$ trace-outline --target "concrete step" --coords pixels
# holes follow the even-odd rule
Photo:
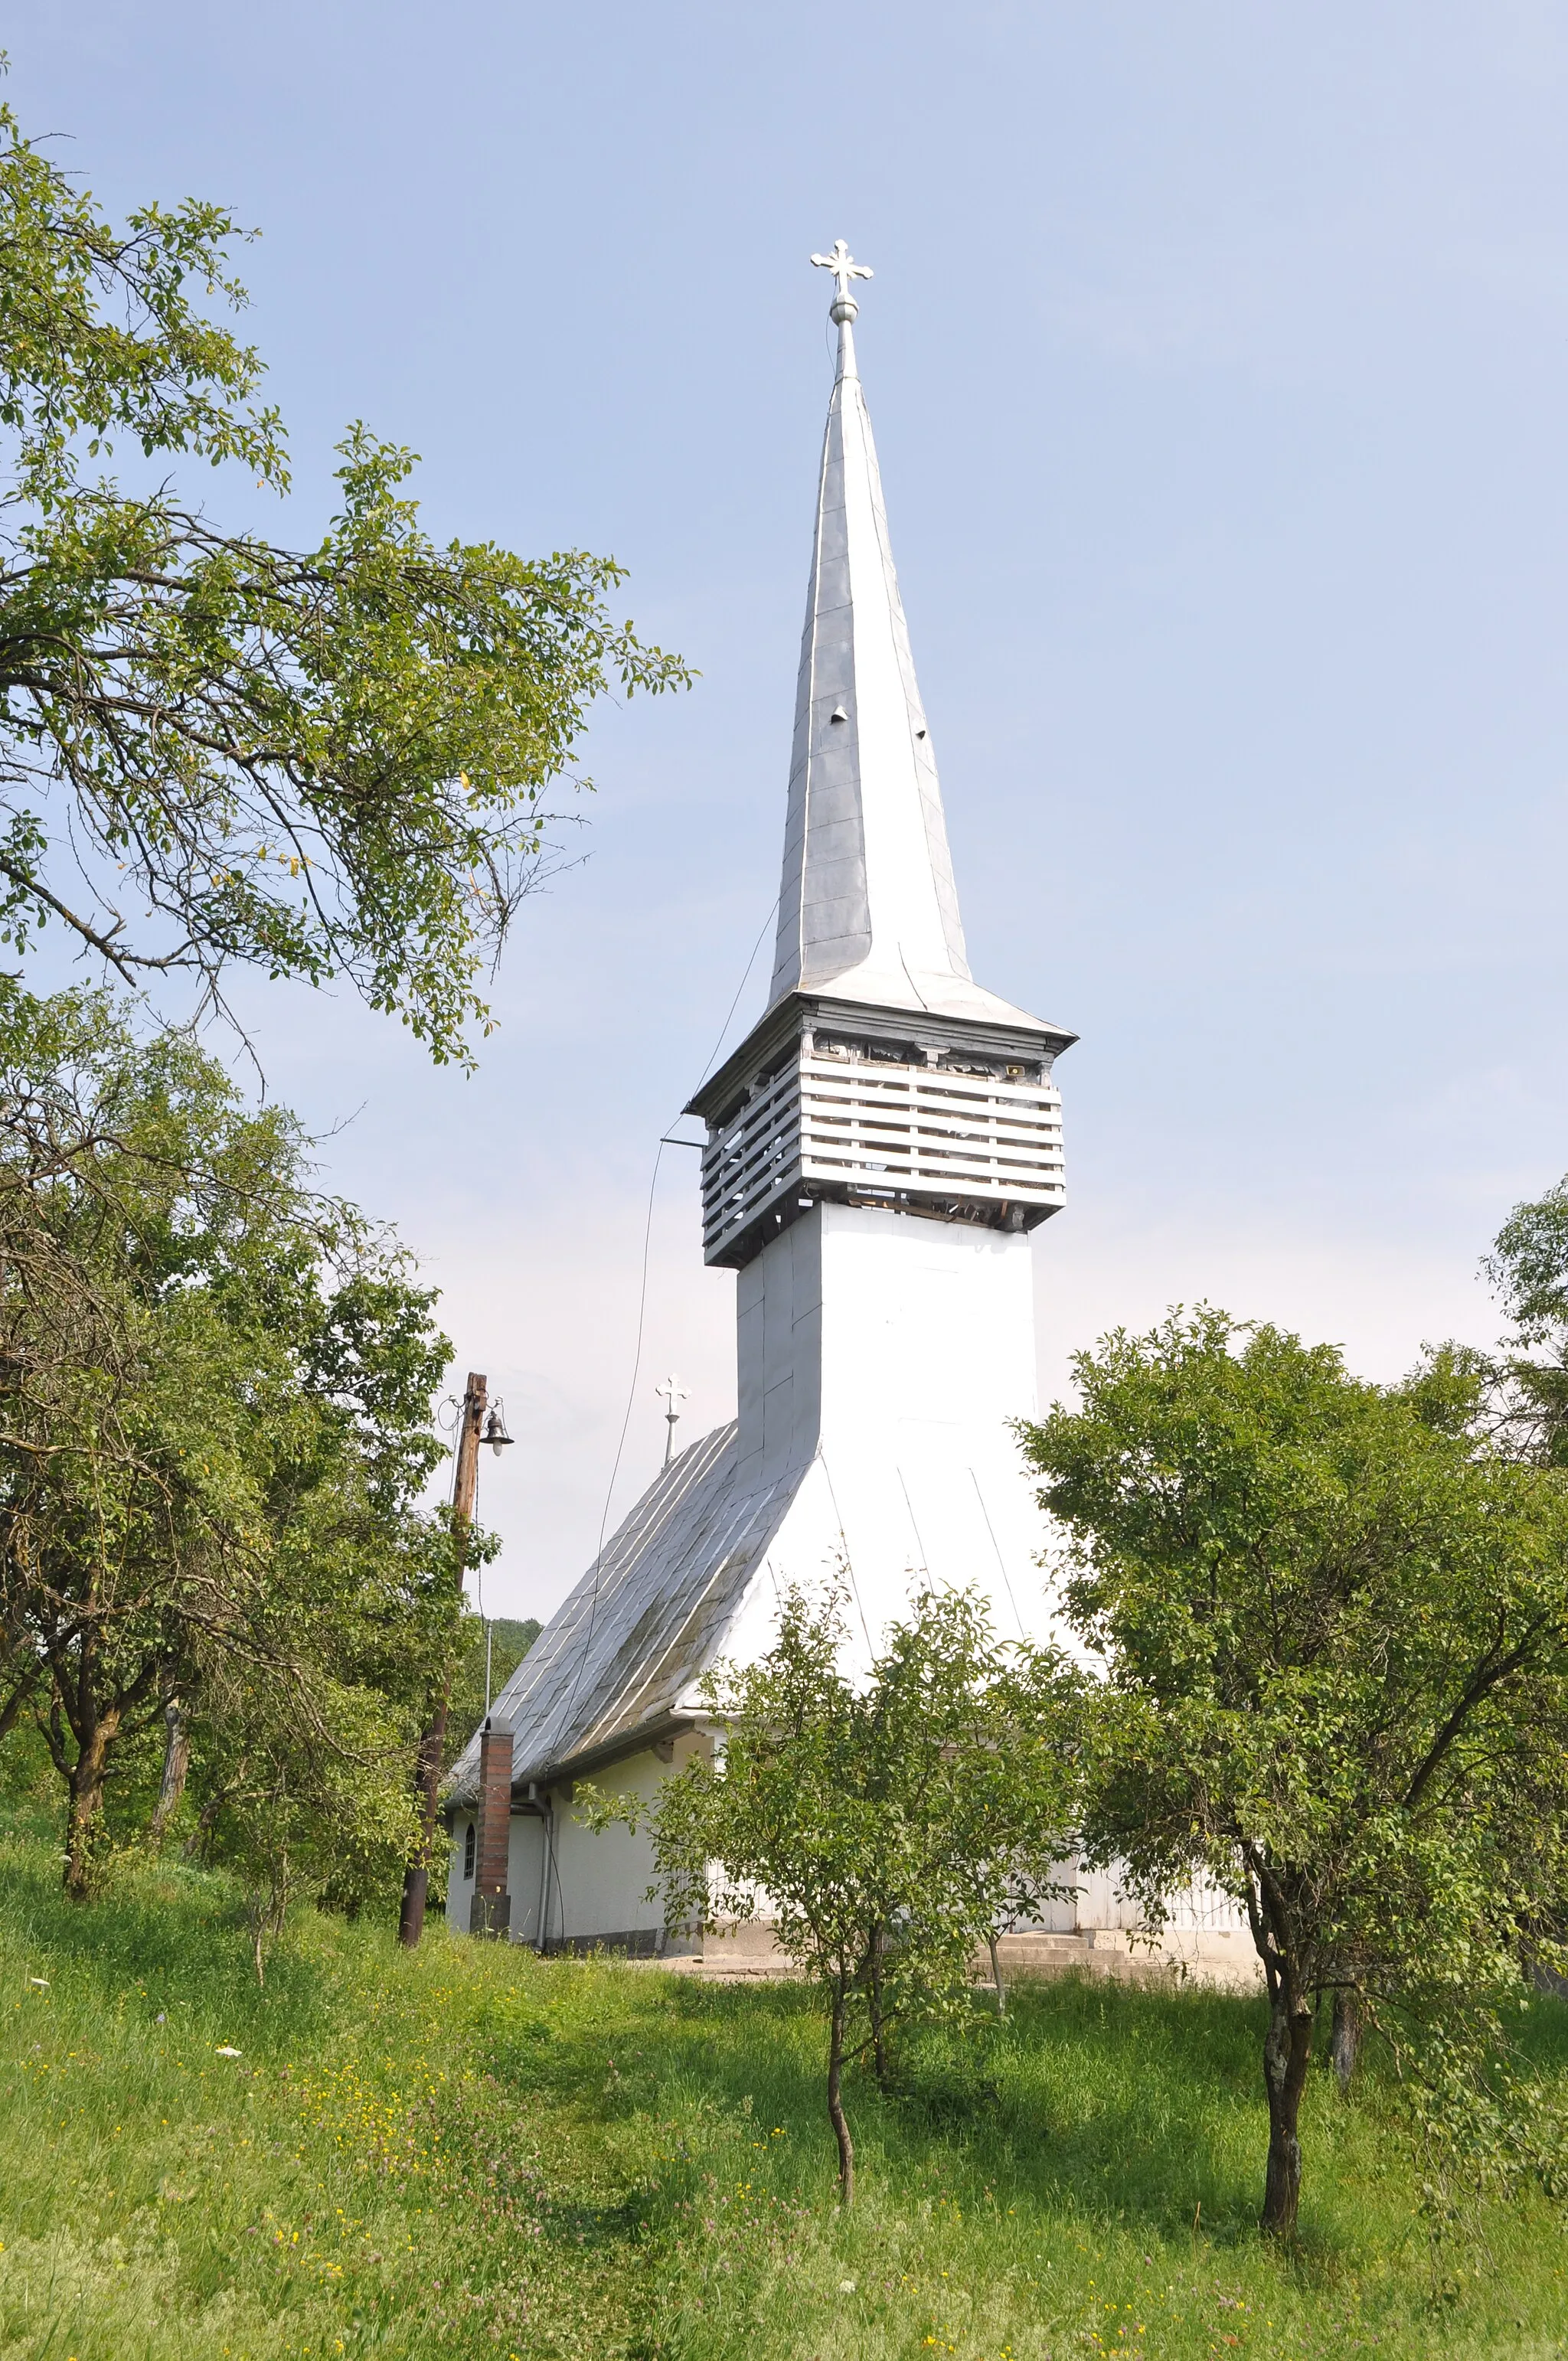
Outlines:
[[[1242,1991],[1254,1989],[1261,1975],[1249,1938],[1220,1931],[1173,1931],[1158,1949],[1133,1940],[1122,1930],[1098,1928],[1080,1931],[1020,1931],[1001,1938],[998,1948],[1003,1984],[1075,1973],[1121,1982],[1162,1986],[1190,1981]],[[734,1983],[799,1980],[801,1972],[774,1947],[770,1928],[753,1924],[742,1930],[743,1942],[726,1935],[707,1938],[701,1949],[627,1963],[704,1981]],[[971,1961],[971,1980],[977,1990],[992,1988],[989,1953],[981,1952]]]

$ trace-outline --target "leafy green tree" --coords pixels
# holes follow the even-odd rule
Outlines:
[[[1488,1406],[1492,1433],[1499,1447],[1541,1466],[1568,1468],[1568,1178],[1538,1200],[1516,1205],[1504,1225],[1484,1267],[1510,1322],[1512,1334],[1501,1353],[1481,1364],[1489,1381]],[[1479,1356],[1463,1356],[1467,1366],[1477,1366]]]
[[[359,1533],[339,1532],[355,1488],[337,1481],[273,1562],[252,1648],[218,1651],[203,1669],[194,1718],[192,1801],[198,1807],[192,1851],[236,1869],[248,1892],[257,1975],[291,1903],[302,1894],[353,1917],[367,1904],[394,1897],[421,1834],[410,1768],[421,1733],[427,1666],[448,1656],[458,1638],[450,1603],[464,1554],[442,1520],[380,1521],[369,1549]]]
[[[348,1728],[379,1727],[381,1773],[406,1741],[411,1708],[456,1640],[458,1540],[415,1504],[442,1448],[429,1410],[448,1351],[396,1245],[311,1189],[305,1142],[280,1110],[247,1111],[223,1070],[181,1037],[139,1040],[104,994],[71,993],[41,1002],[6,983],[0,999],[0,1724],[33,1715],[68,1793],[67,1886],[90,1890],[113,1769],[151,1731],[193,1758],[198,1786],[212,1790],[215,1756],[249,1766],[234,1793],[253,1792],[279,1730],[341,1753]],[[268,1741],[250,1735],[246,1701],[264,1694]]]
[[[1447,1363],[1400,1389],[1354,1381],[1334,1349],[1202,1309],[1138,1338],[1119,1331],[1074,1363],[1080,1407],[1056,1409],[1026,1435],[1046,1505],[1069,1535],[1064,1600],[1073,1627],[1101,1655],[1086,1813],[1090,1858],[1116,1861],[1155,1923],[1171,1893],[1202,1872],[1245,1906],[1270,2005],[1262,2061],[1270,2126],[1262,2223],[1270,2233],[1294,2230],[1301,2172],[1299,2119],[1320,1994],[1349,1989],[1401,2050],[1429,2138],[1486,2172],[1521,2157],[1523,2091],[1507,2065],[1498,2012],[1524,1995],[1521,1938],[1559,1961],[1568,1728],[1568,1498],[1554,1477],[1476,1450],[1477,1381]]]
[[[973,1598],[933,1591],[921,1596],[861,1682],[844,1669],[849,1639],[836,1595],[817,1603],[797,1588],[784,1598],[773,1648],[753,1664],[717,1672],[706,1686],[717,1738],[711,1761],[699,1756],[661,1787],[645,1813],[669,1927],[763,1918],[822,2000],[828,2018],[826,2100],[838,2149],[841,2202],[854,2200],[854,2146],[842,2098],[845,2067],[869,2053],[884,2069],[887,2029],[901,2019],[967,2008],[975,1957],[1004,1914],[1029,1909],[1048,1893],[1070,1810],[1074,1679],[1059,1660],[996,1644]],[[590,1797],[584,1810],[592,1823],[639,1816],[636,1805]]]
[[[438,1059],[465,1056],[472,1027],[488,1024],[478,985],[548,848],[547,789],[571,767],[588,707],[611,686],[655,693],[688,680],[687,669],[611,616],[622,569],[578,550],[527,561],[490,544],[433,543],[403,489],[414,458],[356,425],[341,446],[341,510],[318,544],[301,551],[220,529],[159,475],[169,458],[244,466],[262,490],[290,489],[279,413],[258,404],[259,357],[199,308],[203,298],[245,304],[230,258],[240,232],[223,207],[197,201],[140,208],[118,229],[0,107],[0,423],[10,482],[0,497],[0,939],[22,948],[49,922],[140,986],[185,978],[214,1006],[235,963],[316,983],[344,976],[377,1008],[397,1012]],[[116,443],[140,455],[138,489],[93,468]]]

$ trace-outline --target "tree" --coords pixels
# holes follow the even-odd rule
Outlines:
[[[917,1598],[908,1624],[894,1625],[863,1682],[844,1670],[849,1639],[836,1594],[818,1603],[796,1588],[784,1597],[773,1648],[755,1664],[714,1674],[705,1691],[718,1737],[711,1761],[699,1756],[661,1787],[645,1813],[669,1927],[769,1917],[778,1942],[819,1994],[828,2017],[826,2092],[844,2205],[855,2195],[854,2149],[841,2090],[846,2066],[871,2053],[884,2072],[887,2031],[900,2019],[966,2006],[974,1958],[1004,1911],[1029,1907],[1049,1892],[1069,1812],[1073,1677],[1056,1658],[997,1646],[974,1599],[931,1591]],[[590,1823],[639,1817],[634,1801],[588,1798]]]
[[[402,1708],[456,1641],[452,1535],[415,1506],[442,1447],[430,1424],[431,1396],[448,1354],[400,1250],[347,1207],[314,1194],[298,1127],[280,1110],[247,1111],[222,1069],[179,1036],[139,1040],[104,994],[72,993],[40,1001],[6,983],[0,995],[0,1730],[26,1711],[37,1719],[68,1794],[66,1885],[79,1896],[90,1890],[112,1769],[144,1733],[169,1727],[211,1788],[214,1755],[247,1765],[234,1792],[254,1789],[271,1742],[247,1739],[249,1698],[271,1732],[289,1727],[320,1749],[348,1745],[322,1699],[355,1689],[381,1703],[347,1718],[363,1731],[379,1713],[384,1753],[403,1744]]]
[[[611,686],[655,693],[689,680],[687,668],[613,620],[608,602],[624,577],[615,562],[573,550],[529,562],[490,544],[433,543],[403,489],[414,457],[356,425],[340,447],[341,512],[308,551],[221,530],[155,473],[167,457],[246,467],[259,488],[285,494],[290,479],[280,417],[256,402],[260,358],[198,309],[192,291],[244,306],[230,257],[240,233],[228,212],[206,202],[140,208],[117,230],[0,107],[0,433],[8,438],[10,488],[0,495],[0,938],[23,949],[49,922],[138,985],[188,978],[214,1006],[235,963],[316,983],[345,976],[374,1007],[396,1011],[439,1060],[466,1056],[468,1033],[488,1022],[478,983],[548,850],[547,788],[570,769],[588,707]],[[91,469],[119,441],[153,463],[137,489]]]
[[[1541,1466],[1568,1468],[1568,1180],[1567,1177],[1539,1200],[1517,1204],[1500,1231],[1484,1268],[1511,1323],[1512,1334],[1501,1354],[1485,1360],[1473,1354],[1464,1356],[1466,1365],[1481,1367],[1487,1379],[1491,1430],[1499,1448]]]
[[[1470,1430],[1478,1388],[1450,1365],[1391,1390],[1352,1379],[1336,1350],[1202,1309],[1138,1338],[1119,1331],[1074,1363],[1081,1406],[1056,1409],[1025,1434],[1046,1505],[1069,1535],[1065,1602],[1073,1627],[1102,1656],[1086,1806],[1091,1858],[1115,1861],[1156,1923],[1168,1894],[1204,1872],[1245,1905],[1266,1984],[1270,2014],[1262,2054],[1269,2126],[1263,2224],[1274,2234],[1294,2230],[1301,2175],[1299,2119],[1320,1994],[1349,1990],[1399,2047],[1424,2094],[1428,2129],[1457,2122],[1463,2085],[1502,2087],[1497,2009],[1522,1993],[1520,1936],[1559,1960],[1568,1695],[1568,1499],[1553,1477],[1479,1453]],[[1476,2161],[1496,2163],[1505,2144],[1497,2108],[1475,2102],[1463,2119]]]
[[[409,1772],[421,1732],[423,1677],[450,1653],[455,1633],[449,1601],[461,1552],[444,1521],[404,1520],[400,1532],[381,1526],[374,1550],[333,1543],[331,1513],[310,1520],[321,1552],[306,1550],[274,1568],[255,1647],[215,1654],[197,1692],[193,1788],[200,1806],[193,1850],[236,1870],[247,1892],[257,1973],[292,1900],[304,1893],[352,1917],[367,1903],[394,1896],[421,1835]]]

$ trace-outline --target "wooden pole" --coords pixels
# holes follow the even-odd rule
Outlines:
[[[450,1675],[441,1682],[416,1757],[415,1795],[421,1822],[418,1850],[406,1867],[400,1918],[399,1941],[407,1948],[416,1947],[422,1935],[449,1703]],[[465,1528],[472,1524],[476,1507],[478,1450],[488,1400],[488,1379],[483,1374],[468,1373],[459,1428],[453,1511],[455,1527]]]

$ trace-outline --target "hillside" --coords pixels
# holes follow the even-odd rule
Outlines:
[[[1262,2151],[1254,2004],[1212,1994],[1155,1995],[1067,1984],[1020,1993],[1005,2027],[988,2017],[913,2046],[898,2101],[852,2092],[865,2186],[854,2217],[839,2217],[817,2087],[818,2027],[799,1991],[714,1988],[598,1962],[554,1962],[450,1939],[438,1924],[416,1957],[400,1956],[386,1928],[302,1915],[257,1989],[234,1892],[223,1878],[172,1866],[124,1872],[106,1900],[75,1909],[60,1897],[53,1826],[19,1815],[0,1835],[0,2357],[19,2361],[279,2361],[285,2356],[505,2356],[529,2361],[913,2361],[934,2353],[994,2361],[1109,2353],[1544,2356],[1566,2349],[1568,2240],[1542,2201],[1487,2216],[1485,2250],[1453,2245],[1430,2263],[1411,2174],[1392,2146],[1379,2091],[1346,2108],[1319,2074],[1309,2104],[1305,2238],[1294,2258],[1264,2252],[1253,2228]],[[1535,2043],[1568,2076],[1568,2011],[1545,2003],[1532,2015]]]

